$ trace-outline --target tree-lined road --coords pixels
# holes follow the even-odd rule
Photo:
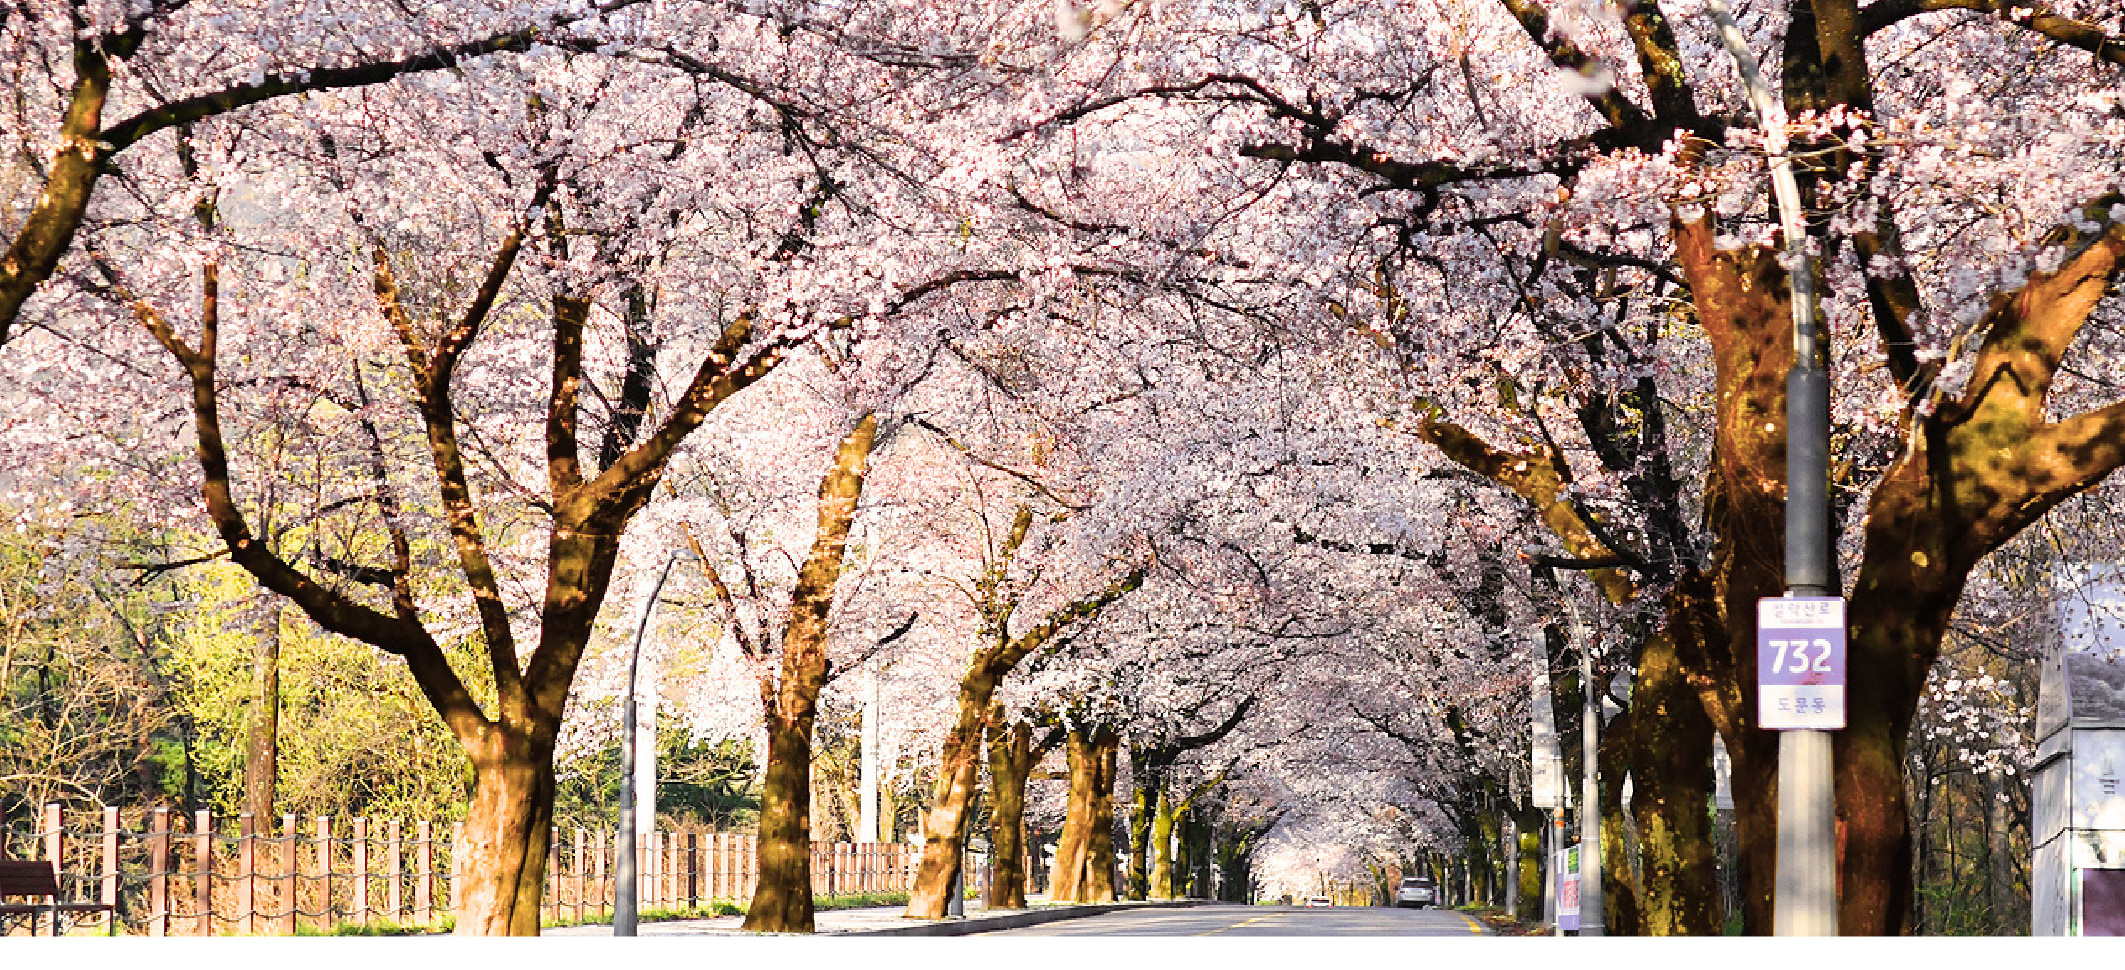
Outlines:
[[[1145,909],[1129,910],[979,935],[992,936],[1459,936],[1488,934],[1479,922],[1451,910],[1368,907],[1307,908],[1284,906],[1247,906],[1228,904],[1179,909]]]

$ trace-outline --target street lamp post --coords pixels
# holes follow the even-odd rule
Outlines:
[[[643,606],[631,654],[626,695],[623,702],[621,744],[619,827],[615,877],[614,936],[635,936],[638,922],[637,833],[636,778],[638,715],[638,681],[642,649],[657,600],[677,560],[698,558],[691,551],[674,550],[667,557]],[[656,757],[653,745],[649,757]]]
[[[1708,0],[1706,10],[1716,23],[1765,132],[1773,189],[1780,215],[1784,262],[1791,292],[1794,361],[1787,378],[1787,495],[1785,509],[1785,592],[1788,597],[1838,597],[1832,574],[1828,496],[1829,411],[1828,340],[1818,319],[1800,197],[1783,131],[1773,125],[1774,98],[1724,0]],[[1834,936],[1838,932],[1831,733],[1826,730],[1781,730],[1779,747],[1777,854],[1772,933],[1782,936]]]
[[[1580,936],[1603,936],[1605,921],[1601,876],[1601,825],[1598,770],[1598,738],[1601,698],[1595,682],[1592,638],[1568,595],[1564,601],[1579,648],[1582,686],[1582,780],[1579,810],[1580,834]]]

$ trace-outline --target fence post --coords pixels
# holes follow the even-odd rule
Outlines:
[[[352,821],[352,834],[353,881],[350,920],[359,925],[366,926],[370,923],[368,834],[366,817],[355,817]]]
[[[212,813],[207,810],[194,810],[194,869],[192,887],[195,899],[196,936],[205,937],[213,935],[212,895],[213,859],[213,826]]]
[[[637,858],[638,890],[637,898],[641,908],[656,908],[660,906],[661,882],[659,851],[661,833],[657,831],[653,823],[641,832]]]
[[[101,869],[99,883],[99,902],[112,908],[105,911],[104,928],[107,936],[116,935],[118,915],[115,907],[118,901],[118,874],[119,810],[115,807],[106,807],[102,812],[101,853]]]
[[[722,834],[715,832],[708,833],[707,890],[709,898],[713,900],[722,898],[722,877],[723,855],[721,851],[722,845]]]
[[[599,893],[599,904],[598,908],[601,918],[607,913],[606,902],[608,898],[605,887],[606,853],[610,840],[603,831],[599,829],[594,840],[594,876],[593,883]]]
[[[281,935],[295,936],[297,925],[297,908],[300,833],[297,815],[285,814],[281,816],[281,837],[277,840],[280,875],[277,881],[280,906],[279,921]]]
[[[329,934],[334,926],[333,873],[332,868],[334,853],[330,816],[319,816],[316,821],[318,884],[320,895],[320,912],[318,928]]]
[[[461,906],[463,898],[461,890],[462,882],[462,863],[463,855],[461,848],[464,844],[464,825],[462,821],[453,823],[451,838],[451,857],[448,877],[449,907],[448,911],[456,918],[462,918]]]
[[[159,806],[150,810],[148,844],[149,866],[149,911],[147,915],[147,932],[152,937],[167,936],[169,913],[168,880],[173,859],[169,839],[169,809]]]
[[[674,908],[679,894],[678,870],[679,850],[679,840],[676,833],[663,832],[659,834],[661,859],[659,863],[662,903],[667,908]]]
[[[699,834],[697,830],[689,830],[686,836],[687,874],[686,894],[688,908],[695,909],[699,908],[701,882],[700,871]]]
[[[395,817],[387,820],[387,901],[389,909],[388,921],[396,924],[404,919],[403,890],[404,877],[402,848],[403,842],[401,820]]]
[[[556,830],[549,829],[548,857],[546,861],[544,885],[539,906],[542,920],[550,918],[558,920],[561,914],[560,888],[562,884],[559,865],[560,857],[560,833]]]
[[[250,812],[239,814],[238,859],[238,879],[237,896],[245,934],[255,936],[259,931],[256,904],[256,862],[255,841],[257,820]]]
[[[428,820],[420,820],[416,827],[416,857],[417,871],[415,887],[415,919],[421,926],[433,926],[433,894],[434,884],[432,822]]]
[[[59,802],[50,802],[44,806],[44,824],[41,833],[44,837],[45,856],[52,867],[56,886],[61,892],[53,898],[55,902],[65,902],[63,811]],[[54,936],[60,935],[60,914],[55,910],[52,914],[52,932]],[[34,937],[36,927],[33,915],[31,931]]]
[[[585,916],[585,902],[584,898],[586,886],[585,873],[585,844],[586,832],[582,827],[576,827],[574,838],[574,859],[573,872],[575,885],[574,916],[577,923],[583,923]]]

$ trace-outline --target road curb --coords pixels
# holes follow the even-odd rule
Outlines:
[[[1189,908],[1206,904],[1206,900],[1177,900],[1153,902],[1130,902],[1052,907],[994,916],[970,917],[964,919],[871,930],[848,930],[819,935],[848,936],[935,937],[962,936],[985,932],[1026,927],[1069,919],[1095,916],[1130,909]]]

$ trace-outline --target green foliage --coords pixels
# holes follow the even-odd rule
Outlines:
[[[756,823],[759,802],[757,762],[750,741],[694,739],[678,719],[664,714],[658,723],[658,816],[664,828],[699,826],[724,831],[749,829]],[[613,824],[620,790],[619,741],[615,739],[585,756],[557,767],[555,823],[558,829],[607,827]]]
[[[364,644],[324,634],[290,609],[278,616],[280,645],[279,811],[334,816],[367,815],[449,820],[460,816],[469,790],[470,768],[461,748],[423,697],[401,662]],[[231,566],[195,570],[189,578],[200,604],[172,625],[171,665],[177,702],[198,727],[194,749],[209,807],[224,812],[241,811],[246,740],[255,714],[254,653],[262,625],[282,609],[276,597],[258,605],[247,578]]]
[[[909,897],[906,891],[895,892],[853,893],[830,896],[814,895],[814,910],[837,910],[906,905]],[[968,899],[977,899],[976,894],[970,893]]]
[[[62,530],[30,525],[0,535],[0,780],[0,825],[24,828],[42,803],[55,800],[83,808],[139,800],[153,788],[159,764],[142,756],[161,742],[183,748],[184,722],[167,706],[162,644],[156,617],[170,602],[166,593],[116,585],[81,569],[70,559]]]
[[[340,922],[327,932],[305,926],[298,926],[295,936],[302,937],[343,936],[383,937],[426,935],[448,932],[454,926],[454,918],[446,917],[439,928],[415,924],[400,924],[386,920],[367,924]]]

